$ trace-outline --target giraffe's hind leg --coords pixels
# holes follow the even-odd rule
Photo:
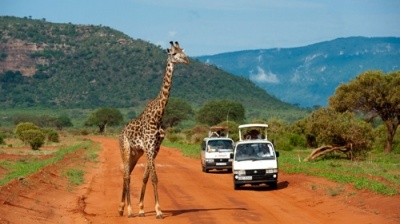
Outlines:
[[[130,195],[130,175],[136,164],[138,160],[143,153],[144,152],[138,153],[136,153],[136,154],[132,156],[132,154],[130,150],[125,150],[128,151],[123,153],[124,172],[123,181],[123,186],[121,202],[119,208],[119,215],[121,215],[122,216],[124,211],[125,203],[125,201],[127,205],[128,217],[132,217],[134,216],[132,210]]]

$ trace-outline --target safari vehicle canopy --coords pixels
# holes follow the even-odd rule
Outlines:
[[[259,139],[268,140],[267,135],[267,131],[268,125],[266,124],[242,124],[244,125],[239,125],[239,141],[254,139]]]

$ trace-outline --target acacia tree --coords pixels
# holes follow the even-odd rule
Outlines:
[[[380,71],[368,71],[362,74],[361,74],[347,84],[343,84],[337,88],[336,92],[329,100],[329,106],[339,112],[350,111],[364,114],[367,120],[371,120],[376,117],[380,117],[385,124],[387,132],[387,136],[384,151],[388,153],[391,152],[393,140],[400,120],[400,71],[392,72],[385,75]]]
[[[67,115],[60,115],[59,117],[54,120],[54,124],[57,128],[58,130],[62,130],[63,127],[72,127],[73,125],[70,119]]]
[[[234,121],[238,123],[242,123],[245,118],[245,110],[242,104],[229,100],[215,100],[207,103],[197,112],[196,119],[199,123],[211,125],[215,125],[224,121],[229,120]]]
[[[354,114],[351,112],[340,113],[327,108],[322,108],[312,113],[303,123],[304,127],[304,134],[314,137],[317,146],[321,146],[312,152],[306,160],[313,159],[331,152],[334,151],[345,153],[349,159],[352,159],[355,155],[364,154],[362,153],[371,149],[371,147],[373,138],[371,125],[364,121],[355,119]]]
[[[163,127],[172,127],[177,125],[184,120],[188,119],[191,115],[195,114],[194,113],[191,106],[184,100],[180,98],[170,98],[166,107],[165,112],[162,119]]]
[[[95,125],[99,127],[99,132],[103,134],[105,132],[107,125],[117,125],[121,123],[123,119],[123,117],[122,113],[118,110],[114,108],[113,108],[104,107],[97,110],[90,115],[88,119],[85,123],[85,125],[90,126],[91,126]]]

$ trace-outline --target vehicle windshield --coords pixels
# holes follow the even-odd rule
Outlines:
[[[233,142],[232,140],[224,139],[220,139],[216,140],[209,140],[208,143],[208,152],[233,152]]]
[[[275,159],[275,156],[272,144],[270,143],[246,143],[242,144],[238,144],[236,150],[235,161],[254,160],[271,160]]]

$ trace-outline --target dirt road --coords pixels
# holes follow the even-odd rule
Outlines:
[[[333,189],[338,189],[339,185],[322,179],[300,175],[288,175],[281,173],[277,190],[263,189],[251,189],[233,190],[232,173],[202,173],[199,160],[183,157],[178,150],[163,147],[156,160],[159,183],[159,196],[164,219],[160,220],[155,218],[153,189],[149,180],[145,201],[146,217],[137,217],[137,207],[145,161],[143,156],[132,173],[131,186],[132,202],[134,206],[135,217],[127,218],[125,210],[124,216],[118,216],[118,207],[120,202],[122,186],[122,164],[116,139],[100,137],[90,137],[94,141],[101,142],[102,150],[99,155],[99,162],[95,164],[83,162],[81,150],[71,155],[59,163],[46,168],[30,177],[14,181],[0,189],[0,223],[92,223],[96,224],[131,223],[161,223],[165,224],[190,223],[221,223],[225,224],[244,223],[345,223],[400,223],[400,197],[381,196],[368,192],[356,191],[348,186],[340,186],[341,192],[335,197],[327,192]],[[58,170],[76,166],[77,163],[88,172],[85,176],[86,182],[78,187],[70,187]]]

